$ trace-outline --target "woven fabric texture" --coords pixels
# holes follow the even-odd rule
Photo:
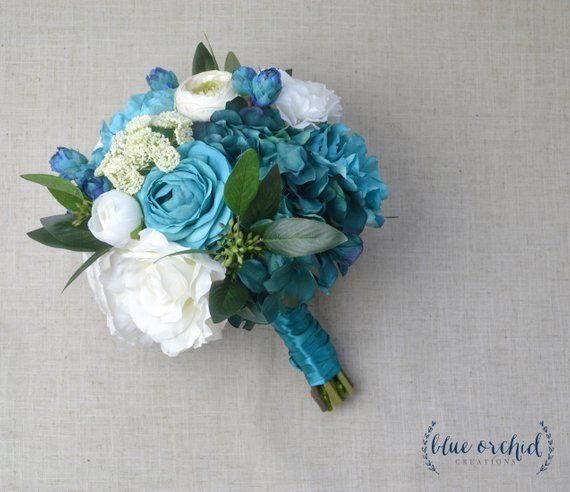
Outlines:
[[[0,0],[0,252],[0,490],[145,490],[337,492],[391,490],[567,490],[570,479],[570,369],[569,354],[570,284],[569,217],[570,3],[566,0],[290,0],[286,1]],[[47,249],[29,240],[24,233],[38,227],[39,218],[60,212],[48,192],[17,177],[24,172],[49,172],[48,161],[58,144],[89,152],[97,142],[100,123],[122,107],[129,95],[144,90],[146,72],[156,64],[173,70],[183,79],[189,74],[193,50],[206,31],[220,59],[232,48],[247,65],[293,67],[297,78],[324,82],[342,97],[346,124],[365,136],[370,149],[380,156],[382,174],[392,192],[384,210],[391,217],[382,229],[366,232],[364,255],[328,297],[320,296],[311,307],[334,341],[342,364],[358,389],[351,401],[333,414],[322,414],[311,399],[304,377],[289,365],[283,343],[271,329],[259,326],[250,332],[227,328],[223,340],[170,359],[157,348],[132,348],[110,337],[84,277],[61,295],[62,286],[80,262],[79,254]],[[437,476],[425,467],[420,451],[424,431],[433,419],[442,433],[461,439],[495,439],[535,433],[542,418],[551,428],[557,448],[549,471],[536,477],[536,459],[511,466],[471,466],[440,458]]]

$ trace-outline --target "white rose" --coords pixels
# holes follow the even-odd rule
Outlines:
[[[92,209],[92,215],[88,222],[88,228],[97,239],[113,246],[119,246],[130,239],[131,232],[141,225],[143,215],[139,204],[136,199],[129,195],[118,190],[112,190],[102,194],[94,201]]]
[[[159,343],[163,352],[172,357],[191,347],[197,348],[206,343],[220,338],[224,323],[213,323],[210,314],[208,300],[209,292],[213,282],[225,278],[224,270],[219,263],[202,254],[182,255],[162,258],[166,255],[184,249],[179,245],[168,242],[162,234],[152,229],[145,229],[140,234],[140,240],[132,240],[120,248],[113,248],[88,269],[89,283],[101,308],[107,316],[107,322],[111,333],[128,342],[148,345],[154,342]]]
[[[293,78],[284,71],[280,71],[282,84],[282,90],[275,104],[283,120],[291,126],[295,128],[302,129],[315,124],[328,121],[339,121],[342,115],[342,108],[340,102],[340,98],[323,84],[314,82],[297,80]]]
[[[213,70],[195,75],[187,79],[177,88],[174,98],[175,106],[176,110],[194,121],[209,121],[211,116],[214,112],[225,108],[226,103],[237,97],[237,93],[234,90],[231,83],[232,73],[223,71]]]

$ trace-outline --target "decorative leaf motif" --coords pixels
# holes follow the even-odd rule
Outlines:
[[[60,215],[43,218],[40,220],[46,231],[54,237],[58,241],[72,247],[79,248],[84,251],[97,251],[109,245],[96,239],[86,227],[76,227],[72,225],[73,219],[72,215]]]
[[[546,437],[548,445],[548,452],[547,457],[544,463],[540,467],[539,472],[538,470],[537,475],[547,470],[550,465],[551,464],[554,452],[554,443],[551,432],[549,430],[544,421],[540,421],[539,424]]]
[[[241,65],[237,57],[233,51],[231,51],[227,54],[224,67],[225,71],[233,73],[236,69],[240,67]]]
[[[101,249],[97,251],[86,260],[74,273],[70,278],[63,289],[62,292],[78,278],[82,272],[86,270],[90,266],[99,258],[109,251],[112,247],[107,245],[106,247]]]
[[[296,257],[319,253],[333,248],[346,241],[347,237],[342,232],[323,222],[315,220],[296,218],[290,218],[272,222],[263,232],[263,241],[267,249],[275,253],[290,257]]]
[[[427,444],[430,436],[437,422],[433,421],[428,427],[426,433],[424,434],[424,438],[422,442],[422,456],[424,460],[424,463],[429,470],[439,475],[439,473],[436,469],[435,465],[431,461],[428,456],[428,449]]]
[[[224,200],[230,209],[237,215],[244,214],[257,193],[259,188],[259,158],[256,152],[252,149],[248,149],[241,155],[233,169],[224,187]]]
[[[207,71],[214,70],[218,70],[218,65],[214,57],[210,51],[206,47],[201,41],[197,47],[194,56],[192,64],[192,74],[195,75]]]
[[[247,226],[263,219],[272,219],[278,211],[281,199],[282,185],[281,177],[278,166],[274,165],[269,171],[259,185],[258,191],[255,197],[241,218],[242,224]]]
[[[209,299],[209,307],[212,319],[216,324],[238,313],[246,304],[250,298],[248,289],[240,282],[227,278],[223,281],[214,282],[210,290]]]

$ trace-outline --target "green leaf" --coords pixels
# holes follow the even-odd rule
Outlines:
[[[260,310],[254,305],[250,306],[246,305],[240,310],[239,310],[237,314],[246,320],[252,322],[256,324],[268,324],[267,320]]]
[[[214,68],[215,70],[219,70],[219,68],[215,55],[213,48],[207,35],[204,31],[203,33],[205,38],[207,42],[209,51],[212,56],[212,58],[214,62]]]
[[[247,226],[263,219],[273,218],[278,211],[281,199],[282,185],[281,177],[278,166],[274,165],[265,177],[261,182],[256,196],[242,216],[242,223]]]
[[[76,227],[72,225],[73,220],[73,216],[69,215],[58,215],[40,219],[46,231],[54,237],[59,242],[72,247],[86,251],[97,251],[109,245],[96,239],[85,225]]]
[[[209,307],[212,319],[216,323],[220,322],[235,314],[244,307],[250,298],[248,289],[240,282],[227,278],[223,281],[218,281],[213,284],[210,290],[209,299]]]
[[[342,232],[323,222],[315,220],[296,218],[291,218],[272,222],[265,230],[263,234],[263,241],[267,249],[273,252],[289,257],[298,257],[322,252],[333,248],[347,240],[347,238]]]
[[[194,56],[192,64],[192,74],[195,75],[206,71],[215,70],[219,69],[216,61],[212,54],[201,41],[197,47]]]
[[[153,262],[155,263],[163,259],[168,257],[184,255],[193,254],[212,254],[215,252],[210,250],[202,249],[186,249],[184,250],[178,251],[161,257]]]
[[[245,212],[256,195],[259,187],[259,158],[256,152],[252,149],[248,149],[241,155],[233,169],[224,187],[224,200],[230,209],[237,215],[241,215]]]
[[[86,260],[74,273],[70,278],[63,289],[62,292],[78,278],[82,272],[86,270],[90,266],[98,259],[110,250],[111,246],[107,245],[106,247],[101,249],[97,251]]]
[[[72,246],[64,243],[58,240],[53,236],[44,228],[40,228],[27,233],[28,237],[46,246],[61,249],[72,251],[83,252],[88,252],[93,251],[93,248],[79,247]]]
[[[262,219],[249,227],[249,230],[255,234],[260,235],[258,236],[263,236],[264,233],[266,229],[273,221],[269,219]]]
[[[233,73],[236,69],[240,67],[241,65],[237,57],[233,51],[231,51],[227,54],[224,67],[225,71]]]
[[[69,181],[54,175],[40,174],[25,174],[20,177],[27,180],[41,185],[47,187],[50,192],[58,202],[68,210],[73,211],[79,210],[81,204],[86,202],[86,198],[78,187]]]

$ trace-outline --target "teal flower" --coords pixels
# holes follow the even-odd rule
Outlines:
[[[87,165],[88,161],[84,155],[73,149],[62,147],[58,147],[57,152],[51,157],[50,162],[51,169],[59,174],[63,179],[70,180],[74,180],[81,171],[81,169]]]
[[[149,73],[146,78],[147,84],[149,85],[150,89],[154,91],[168,89],[176,89],[179,84],[176,75],[172,71],[168,71],[160,67],[154,67]]]
[[[224,155],[215,149],[201,142],[191,142],[178,147],[181,159],[180,163],[172,172],[164,173],[155,167],[146,177],[143,186],[137,195],[142,207],[146,226],[164,234],[167,239],[192,249],[201,249],[214,243],[222,228],[221,224],[227,224],[231,216],[231,212],[223,200],[224,185],[230,173],[230,166]]]
[[[276,110],[264,108],[247,107],[240,110],[228,109],[215,112],[212,116],[210,122],[196,123],[194,130],[194,139],[204,142],[220,151],[227,157],[231,165],[235,164],[237,158],[247,149],[252,148],[261,156],[261,166],[267,168],[272,164],[276,149],[276,144],[280,141],[291,139],[284,130],[285,124]]]
[[[243,97],[249,97],[254,106],[263,107],[273,104],[277,99],[282,89],[281,75],[279,70],[275,68],[271,68],[263,70],[258,73],[250,67],[242,66],[233,72],[232,77],[232,85],[236,93]]]
[[[251,67],[241,66],[233,72],[232,77],[232,85],[236,93],[243,97],[251,96],[252,91],[252,81],[257,73]]]
[[[128,101],[126,107],[121,111],[112,116],[108,124],[104,122],[100,131],[100,139],[101,145],[92,152],[91,159],[98,166],[110,148],[113,137],[120,131],[122,131],[131,120],[137,116],[144,115],[155,115],[167,111],[174,111],[174,98],[175,88],[178,84],[174,72],[168,72],[163,69],[157,67],[151,70],[147,77],[147,81],[152,90],[145,93],[137,94],[133,95]]]
[[[277,99],[282,89],[281,76],[279,71],[275,68],[269,68],[258,73],[253,79],[251,83],[251,95],[252,101],[255,106],[262,107],[268,106],[274,103]]]
[[[304,190],[308,192],[308,197],[312,199],[316,192],[320,191],[318,198],[322,201],[323,209],[320,214],[329,222],[343,229],[344,232],[351,234],[360,234],[365,226],[380,227],[385,220],[380,213],[381,201],[387,199],[388,191],[379,174],[378,161],[375,156],[368,156],[364,140],[359,134],[349,134],[350,130],[341,123],[330,126],[324,124],[312,134],[305,147],[309,155],[311,165],[317,170],[326,170],[329,180],[325,183],[316,181],[302,184],[297,190],[297,196],[301,199],[305,198]]]
[[[76,150],[63,147],[59,147],[57,151],[50,160],[50,165],[53,171],[58,173],[62,178],[70,181],[74,181],[84,194],[92,200],[96,199],[102,193],[108,191],[112,188],[110,183],[105,177],[94,177],[94,171],[96,167],[96,163],[88,160],[85,156]]]

